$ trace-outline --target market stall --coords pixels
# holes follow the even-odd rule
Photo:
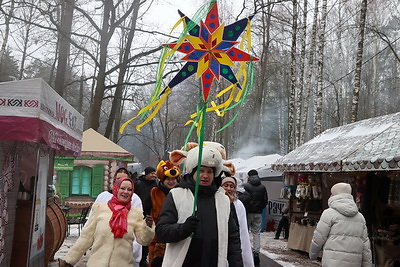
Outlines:
[[[0,266],[47,266],[47,262],[54,253],[54,249],[62,243],[65,229],[65,219],[52,199],[52,193],[48,185],[52,185],[53,164],[55,155],[76,155],[80,154],[83,125],[83,117],[48,85],[41,79],[26,80],[0,83],[0,171]],[[58,231],[57,233],[48,231]]]
[[[396,113],[365,120],[327,130],[318,136],[294,150],[277,161],[272,167],[275,170],[284,172],[285,178],[282,192],[290,200],[291,230],[289,237],[288,248],[308,251],[312,233],[322,211],[327,208],[327,200],[330,195],[330,187],[337,182],[346,182],[352,185],[354,198],[361,212],[366,219],[376,266],[393,266],[400,263],[400,255],[393,252],[400,251],[400,137],[400,113]]]

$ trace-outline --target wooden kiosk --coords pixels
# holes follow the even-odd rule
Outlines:
[[[0,267],[17,266],[46,266],[51,257],[63,242],[65,235],[65,217],[53,200],[49,185],[52,185],[54,159],[55,155],[76,155],[80,154],[83,125],[83,117],[48,85],[41,79],[26,80],[0,83],[0,190]]]

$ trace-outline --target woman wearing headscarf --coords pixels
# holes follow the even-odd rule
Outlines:
[[[149,245],[154,236],[154,227],[153,220],[150,216],[143,220],[143,210],[131,206],[131,199],[133,192],[133,181],[129,178],[125,177],[116,180],[113,189],[113,197],[106,203],[95,203],[92,208],[92,214],[89,219],[79,238],[62,261],[61,266],[73,265],[77,263],[85,252],[91,247],[92,249],[86,266],[132,266],[134,262],[132,247],[132,243],[135,236],[138,243],[142,245]]]
[[[242,202],[238,198],[237,189],[238,180],[234,177],[226,177],[222,179],[221,187],[225,190],[225,194],[228,196],[235,207],[237,216],[240,233],[240,238],[242,254],[243,264],[244,267],[254,267],[253,255],[252,252],[249,234],[247,224],[246,214],[246,210]]]

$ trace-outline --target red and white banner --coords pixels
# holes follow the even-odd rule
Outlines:
[[[45,82],[41,79],[31,79],[27,80],[7,82],[0,83],[0,140],[11,140],[41,143],[57,150],[69,152],[75,154],[79,154],[81,149],[83,126],[83,116],[77,112],[74,108],[59,95]]]

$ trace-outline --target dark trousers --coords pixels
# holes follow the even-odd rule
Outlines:
[[[147,267],[148,265],[147,258],[149,251],[148,246],[142,246],[142,258],[140,262],[140,267]]]
[[[284,229],[284,239],[288,239],[289,233],[289,218],[286,216],[282,216],[281,220],[279,222],[275,237],[277,239],[279,238],[281,233],[282,229]]]

